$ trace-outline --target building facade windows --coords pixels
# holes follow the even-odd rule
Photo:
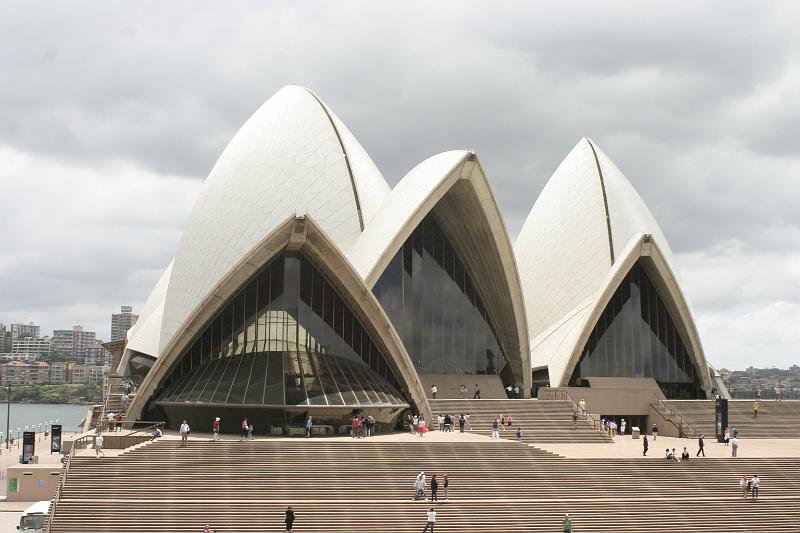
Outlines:
[[[160,406],[196,404],[223,406],[338,407],[349,409],[371,407],[402,409],[408,407],[397,380],[380,349],[357,315],[324,276],[304,255],[286,253],[274,259],[247,282],[216,315],[185,351],[154,402]]]
[[[587,386],[586,378],[597,377],[643,377],[655,379],[668,399],[704,399],[702,379],[687,346],[659,292],[640,263],[636,263],[615,292],[592,332],[569,382],[570,386]]]
[[[373,292],[383,307],[401,337],[419,374],[500,374],[506,365],[506,359],[483,301],[471,274],[433,214],[428,214],[415,230],[389,264],[373,288]]]

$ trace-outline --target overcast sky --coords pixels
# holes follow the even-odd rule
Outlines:
[[[82,324],[108,339],[111,315],[122,303],[141,307],[161,271],[170,261],[199,187],[223,148],[251,113],[284,84],[308,85],[330,105],[355,134],[392,185],[416,163],[437,152],[455,148],[476,148],[488,173],[514,239],[548,177],[581,136],[592,137],[630,179],[665,230],[693,305],[708,360],[721,368],[800,364],[800,2],[473,2],[270,2],[0,2],[0,323],[38,321],[45,331]]]

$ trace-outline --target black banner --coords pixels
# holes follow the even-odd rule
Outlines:
[[[36,433],[32,431],[25,431],[23,434],[22,459],[22,463],[26,464],[30,464],[32,462],[32,458],[35,454],[35,447]]]
[[[62,431],[62,425],[51,425],[51,453],[61,451]]]

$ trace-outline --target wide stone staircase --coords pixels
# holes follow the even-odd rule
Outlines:
[[[551,442],[612,442],[607,435],[593,426],[590,420],[579,417],[576,429],[574,428],[571,416],[575,408],[571,402],[558,400],[457,400],[429,400],[433,415],[454,414],[457,420],[462,413],[470,413],[470,432],[490,436],[493,420],[504,415],[511,415],[515,427],[499,432],[502,439],[516,439],[516,425],[523,429],[524,441],[533,445]]]
[[[740,438],[800,438],[800,400],[777,401],[763,400],[759,402],[758,418],[753,418],[752,400],[730,400],[728,404],[729,415],[728,419],[730,427],[736,427]],[[673,400],[663,402],[681,414],[685,418],[698,430],[707,436],[715,434],[714,423],[715,417],[714,401],[686,400]]]
[[[115,457],[74,456],[53,517],[51,531],[60,533],[123,532],[200,532],[206,523],[218,532],[283,532],[283,513],[290,504],[297,514],[295,532],[335,532],[396,533],[421,531],[426,510],[434,504],[438,513],[436,530],[455,532],[511,531],[518,532],[557,532],[564,512],[572,515],[576,532],[749,532],[766,528],[787,531],[800,531],[800,463],[795,459],[706,459],[677,464],[656,459],[566,459],[532,447],[506,441],[468,442],[389,442],[378,438],[355,441],[344,439],[285,441],[191,441],[186,449],[176,440],[160,440]],[[420,470],[440,478],[446,472],[450,479],[449,502],[412,501],[414,478]],[[743,502],[737,481],[740,473],[758,474],[763,482],[759,502]]]

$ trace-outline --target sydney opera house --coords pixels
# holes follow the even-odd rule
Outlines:
[[[207,426],[213,416],[222,416],[226,430],[234,430],[244,415],[261,429],[300,425],[307,415],[337,428],[355,413],[372,414],[381,424],[392,425],[409,410],[430,415],[428,391],[435,383],[445,396],[465,384],[471,397],[477,385],[486,398],[503,393],[506,385],[519,386],[525,398],[553,388],[601,389],[611,383],[618,387],[646,380],[671,399],[700,399],[725,390],[705,358],[689,302],[680,285],[670,249],[660,227],[628,180],[592,140],[582,139],[558,167],[533,206],[516,243],[512,244],[490,184],[476,153],[464,149],[437,154],[416,165],[392,189],[347,127],[320,98],[305,88],[288,85],[267,101],[240,129],[214,165],[191,212],[174,257],[154,287],[127,342],[118,372],[134,378],[138,386],[129,417]]]

